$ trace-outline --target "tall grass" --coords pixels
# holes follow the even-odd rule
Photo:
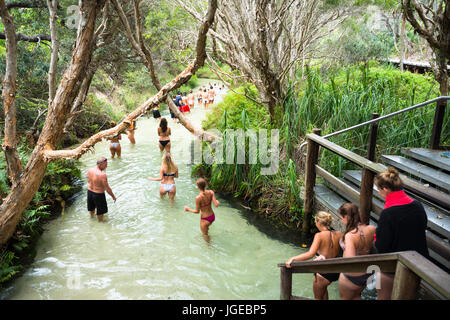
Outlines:
[[[346,67],[333,73],[323,74],[318,69],[310,69],[302,86],[298,88],[289,88],[282,106],[284,112],[278,121],[280,133],[280,169],[274,176],[261,176],[260,172],[261,164],[227,164],[199,165],[197,171],[209,177],[211,187],[254,201],[255,210],[298,226],[302,219],[303,203],[300,194],[302,186],[301,158],[298,148],[304,137],[315,128],[322,128],[322,135],[330,133],[370,120],[373,112],[382,116],[438,96],[438,88],[431,76],[413,74],[371,64]],[[384,153],[398,153],[401,147],[409,146],[424,147],[429,143],[434,114],[434,105],[383,121],[379,126],[377,145],[377,157]],[[230,93],[225,98],[222,104],[218,104],[204,123],[205,128],[216,128],[224,132],[227,128],[234,129],[240,128],[249,129],[270,128],[268,111],[242,96]],[[366,156],[369,130],[368,126],[330,138],[330,140],[363,156]],[[339,176],[343,170],[356,168],[341,157],[325,150],[321,154],[320,165]],[[444,123],[442,142],[448,139],[448,111]]]

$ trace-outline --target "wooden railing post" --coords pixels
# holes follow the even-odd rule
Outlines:
[[[360,216],[362,224],[368,224],[370,217],[370,212],[372,209],[373,183],[375,174],[371,171],[363,167],[362,174],[362,178],[360,196]],[[376,122],[371,125],[369,136],[368,152],[367,159],[371,161],[375,160],[376,143],[378,127],[378,122]],[[372,119],[375,119],[379,117],[379,114],[373,112]]]
[[[417,299],[420,282],[420,277],[418,276],[402,263],[398,260],[395,274],[391,299],[394,300],[413,300]]]
[[[314,190],[316,175],[315,167],[318,162],[319,145],[315,142],[311,140],[308,140],[307,147],[306,165],[305,172],[306,170],[305,185],[304,210],[302,229],[304,235],[310,233],[310,222],[314,206]],[[313,133],[317,135],[321,134],[321,129],[313,129]]]
[[[445,109],[447,104],[447,100],[440,100],[436,102],[436,108],[434,120],[431,137],[430,148],[435,150],[439,149],[442,129],[444,116],[445,114]]]
[[[292,270],[284,266],[280,268],[281,274],[280,296],[280,300],[290,300],[292,295]]]

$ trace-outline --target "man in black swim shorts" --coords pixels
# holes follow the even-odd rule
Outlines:
[[[87,173],[88,185],[87,206],[92,218],[94,217],[95,211],[99,222],[103,222],[103,215],[108,212],[108,209],[105,194],[105,190],[113,199],[115,203],[116,198],[111,189],[108,183],[106,174],[104,171],[107,166],[107,159],[103,157],[97,161],[97,166],[89,169]]]

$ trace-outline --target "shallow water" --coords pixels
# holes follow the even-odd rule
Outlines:
[[[95,145],[95,153],[82,156],[80,168],[83,176],[83,188],[72,205],[65,210],[64,215],[48,223],[38,243],[35,261],[24,274],[1,292],[0,298],[5,299],[238,299],[280,299],[280,271],[276,265],[302,252],[295,235],[282,233],[272,228],[266,221],[242,209],[231,201],[218,195],[220,207],[214,208],[216,219],[209,231],[211,239],[209,244],[203,239],[199,226],[199,215],[183,211],[184,206],[196,207],[194,199],[198,192],[191,174],[188,151],[193,137],[179,124],[173,124],[167,110],[161,114],[167,118],[172,129],[172,153],[179,168],[179,177],[176,181],[177,192],[175,203],[171,204],[168,198],[159,199],[159,182],[147,181],[148,176],[158,177],[161,160],[161,154],[157,146],[157,122],[152,118],[141,117],[137,122],[136,145],[131,145],[126,135],[122,135],[122,159],[110,159],[109,144],[105,141]],[[108,210],[107,223],[98,223],[96,219],[91,219],[86,207],[87,182],[85,176],[87,169],[94,166],[97,158],[103,156],[109,157],[107,172],[109,183],[117,198],[116,204],[107,194]],[[293,275],[293,294],[312,298],[312,274],[297,275]],[[196,105],[190,117],[199,126],[207,111]],[[337,283],[333,283],[329,288],[330,299],[338,299]]]

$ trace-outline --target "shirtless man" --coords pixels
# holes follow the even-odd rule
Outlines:
[[[97,217],[99,222],[103,222],[103,215],[108,212],[107,204],[105,194],[105,190],[113,199],[115,203],[116,198],[111,189],[108,183],[106,174],[104,171],[107,167],[107,159],[103,157],[98,159],[96,167],[88,169],[86,176],[88,180],[88,189],[87,200],[88,210],[93,218],[95,213],[95,209],[97,209]]]

